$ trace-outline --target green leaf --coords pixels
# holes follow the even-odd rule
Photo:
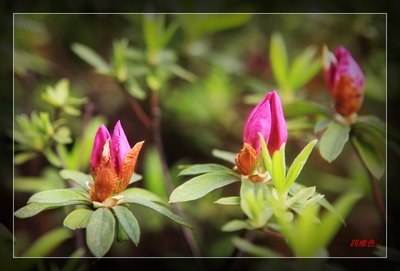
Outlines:
[[[117,241],[120,242],[132,240],[130,238],[125,231],[122,226],[117,219]]]
[[[319,120],[318,121],[315,125],[314,130],[314,132],[315,134],[320,132],[324,130],[328,127],[331,122],[331,120],[327,118],[323,118]]]
[[[76,203],[67,202],[65,202],[60,204],[42,203],[31,203],[21,208],[14,213],[15,216],[19,218],[26,218],[34,216],[39,213],[45,210],[61,207],[63,206],[75,204]]]
[[[236,154],[229,152],[221,150],[215,149],[212,150],[212,155],[215,157],[228,162],[234,165],[236,163],[235,160]]]
[[[250,229],[252,228],[249,224],[242,220],[231,220],[222,226],[221,230],[227,232],[231,232],[246,229]]]
[[[175,64],[169,64],[164,66],[166,69],[175,75],[189,82],[191,82],[195,81],[196,77],[194,74],[179,66]]]
[[[52,165],[56,167],[61,167],[61,162],[57,155],[49,148],[45,148],[47,149],[43,150],[43,154]]]
[[[97,257],[101,257],[105,255],[109,250],[114,240],[115,230],[115,220],[113,215],[111,211],[107,208],[99,208],[92,214],[86,229],[86,241],[89,249],[93,255]]]
[[[272,160],[269,153],[268,149],[267,149],[265,141],[260,132],[259,134],[260,140],[262,147],[261,152],[261,156],[263,159],[264,164],[266,169],[270,172],[272,172]]]
[[[285,157],[285,144],[283,144],[280,150],[275,152],[272,157],[272,169],[271,174],[272,180],[276,188],[280,193],[284,193],[285,185],[285,174],[286,170]]]
[[[145,188],[159,196],[163,199],[168,199],[168,194],[163,172],[161,159],[158,152],[154,146],[151,146],[146,152],[144,159],[144,184]]]
[[[69,230],[62,228],[57,228],[52,230],[39,238],[22,256],[25,257],[43,257],[47,256],[57,247],[66,240],[72,237],[74,235]]]
[[[55,189],[53,190],[43,191],[32,195],[28,201],[28,203],[43,203],[62,204],[66,203],[75,204],[90,204],[91,202],[90,200],[81,194],[72,190],[73,189]]]
[[[134,198],[123,199],[122,203],[132,203],[141,205],[151,209],[167,217],[177,223],[186,227],[191,228],[189,224],[188,224],[181,218],[170,211],[170,210],[163,206],[157,204],[151,201],[145,200],[146,199]]]
[[[63,224],[66,227],[72,230],[78,229],[81,228],[86,228],[87,225],[90,219],[93,212],[92,210],[86,209],[77,209],[73,211],[64,219]]]
[[[23,153],[19,153],[14,156],[14,161],[15,165],[20,165],[36,157],[37,157],[38,154],[34,152],[21,152]]]
[[[142,180],[143,176],[134,172],[132,175],[132,176],[129,182],[129,185],[138,181]]]
[[[280,257],[281,255],[270,249],[256,245],[245,239],[238,237],[234,237],[233,239],[232,237],[232,241],[233,245],[242,251],[248,253],[248,254],[260,257]]]
[[[309,81],[313,77],[319,72],[322,66],[322,62],[319,58],[312,61],[315,55],[317,50],[314,46],[309,46],[301,53],[295,58],[289,72],[289,81],[292,89],[296,89],[301,87]]]
[[[136,246],[138,246],[140,239],[140,228],[137,220],[130,210],[125,207],[121,206],[114,206],[113,209],[119,222],[123,229],[125,233],[126,233]]]
[[[137,198],[146,200],[160,203],[165,205],[167,203],[163,200],[157,195],[147,190],[140,188],[135,188],[137,187],[133,188],[129,188],[125,190],[118,194],[118,195],[122,195],[126,198]]]
[[[333,120],[329,125],[327,129],[321,138],[319,147],[320,153],[323,158],[330,163],[336,159],[342,151],[344,146],[349,138],[350,127],[341,124]]]
[[[280,33],[274,33],[271,38],[270,47],[270,58],[272,70],[276,80],[279,86],[285,88],[287,84],[288,64],[288,60],[285,43]]]
[[[367,137],[360,133],[356,133],[351,139],[354,146],[356,150],[359,154],[363,162],[367,166],[368,170],[375,178],[380,179],[383,175],[385,171],[385,163],[384,159],[378,149],[376,145]]]
[[[304,148],[295,159],[289,169],[286,176],[285,191],[288,191],[292,185],[299,175],[308,159],[308,158],[312,151],[318,140],[316,139],[306,145]]]
[[[79,171],[64,169],[60,171],[60,174],[63,179],[70,180],[74,182],[85,189],[88,190],[88,188],[86,184],[87,182],[91,184],[93,184],[93,180],[91,175],[85,174]]]
[[[207,173],[215,172],[230,173],[234,173],[231,169],[221,165],[215,164],[199,164],[197,165],[193,165],[186,168],[179,173],[178,176],[182,176],[197,175]]]
[[[111,72],[111,68],[110,67],[103,58],[90,48],[84,45],[78,43],[74,43],[71,48],[72,48],[73,52],[76,54],[83,60],[92,66],[96,68],[96,70],[100,73],[107,74]]]
[[[144,100],[146,97],[147,96],[146,93],[135,79],[132,76],[128,78],[127,85],[127,89],[130,95],[140,100]]]
[[[223,205],[239,205],[240,203],[240,197],[236,196],[230,196],[232,197],[227,197],[221,198],[214,202],[215,203]]]
[[[222,173],[206,173],[206,174],[198,176],[186,182],[179,186],[171,193],[169,202],[171,203],[189,201],[201,198],[202,197],[212,191],[218,188],[223,187],[232,183],[236,182],[240,180],[237,176],[234,176],[230,174]]]
[[[326,112],[324,108],[320,104],[305,100],[296,99],[296,100],[284,104],[283,107],[285,113],[285,117],[288,118],[303,116],[312,115],[310,114],[326,115]]]

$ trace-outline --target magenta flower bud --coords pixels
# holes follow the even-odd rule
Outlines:
[[[104,125],[101,125],[98,129],[95,136],[92,152],[91,159],[91,163],[92,169],[95,169],[99,164],[101,160],[103,149],[107,139],[111,138],[110,137],[109,131],[107,129]]]
[[[133,173],[138,156],[145,141],[138,142],[131,148],[121,125],[120,121],[118,121],[111,137],[107,129],[104,125],[100,126],[95,136],[91,159],[92,174],[94,181],[94,185],[90,188],[90,193],[92,200],[102,202],[106,200],[114,193],[118,193],[122,191],[126,188]]]
[[[119,120],[118,121],[114,128],[113,134],[112,134],[110,150],[113,163],[117,166],[118,170],[121,171],[122,169],[122,163],[125,156],[131,149],[131,148],[128,141],[124,131]]]
[[[338,47],[333,54],[329,51],[326,45],[323,50],[324,66],[324,72],[326,83],[335,103],[335,110],[340,114],[344,116],[349,116],[354,113],[358,112],[362,104],[364,91],[364,84],[365,80],[364,75],[359,66],[348,51],[342,46]]]
[[[266,94],[262,101],[253,109],[248,118],[244,128],[243,141],[253,147],[257,154],[258,155],[261,149],[261,142],[258,133],[262,134],[267,145],[268,150],[271,155],[281,147],[287,140],[287,128],[280,99],[276,91],[274,91]]]

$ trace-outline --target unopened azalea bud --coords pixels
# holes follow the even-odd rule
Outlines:
[[[261,149],[261,143],[258,133],[261,133],[265,140],[269,151],[271,155],[281,147],[287,140],[287,128],[280,99],[276,91],[273,91],[266,94],[262,101],[253,109],[248,118],[244,128],[243,141],[253,147],[258,155]]]
[[[131,149],[120,122],[118,121],[114,129],[113,135],[111,137],[105,126],[101,125],[96,134],[91,159],[92,175],[95,183],[90,188],[90,194],[93,201],[103,202],[110,197],[114,193],[118,193],[122,191],[126,188],[133,173],[139,153],[143,145],[144,141],[138,143]]]
[[[347,117],[359,111],[362,104],[364,93],[364,75],[359,66],[348,51],[343,47],[341,46],[336,49],[333,54],[329,51],[326,45],[323,49],[324,71],[325,79],[329,90],[333,98],[336,112],[345,117]]]

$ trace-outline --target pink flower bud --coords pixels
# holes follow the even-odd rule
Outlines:
[[[364,91],[364,75],[359,66],[348,51],[343,47],[341,46],[336,49],[333,54],[329,51],[326,45],[323,49],[324,67],[324,73],[326,82],[329,90],[334,100],[335,106],[335,110],[340,114],[344,116],[349,116],[354,113],[358,112],[362,104]]]
[[[133,173],[138,156],[144,142],[144,141],[137,143],[132,149],[130,146],[120,122],[118,120],[111,137],[107,129],[104,125],[100,126],[96,134],[93,147],[91,159],[92,175],[94,180],[94,184],[90,190],[91,200],[103,202],[114,193],[118,193],[122,191],[126,188]]]
[[[267,147],[271,155],[281,147],[287,140],[287,128],[280,99],[276,91],[274,91],[266,94],[262,101],[253,109],[248,118],[244,128],[243,141],[253,147],[258,155],[261,149],[261,142],[258,133],[261,133],[266,141]]]

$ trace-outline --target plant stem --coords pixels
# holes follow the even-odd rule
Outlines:
[[[161,136],[160,123],[161,125],[161,111],[159,105],[159,95],[158,91],[152,91],[151,100],[152,124],[152,129],[153,137],[155,145],[160,157],[164,179],[167,190],[169,194],[173,192],[173,186],[169,172]],[[201,257],[201,253],[199,247],[198,247],[193,234],[192,231],[183,226],[182,225],[181,229],[184,236],[186,242],[191,252],[194,257]],[[173,205],[172,208],[180,217],[184,218],[185,216],[181,208],[177,205]],[[199,268],[204,269],[201,263],[199,261]]]
[[[381,220],[384,226],[385,224],[386,226],[386,215],[385,208],[382,197],[381,192],[380,192],[376,177],[371,173],[353,143],[352,144],[352,145],[359,158],[359,159],[362,163],[362,164],[368,173],[372,191],[373,193],[374,201]]]
[[[152,121],[149,117],[143,110],[139,103],[138,104],[137,100],[132,97],[128,94],[124,85],[122,84],[124,83],[119,83],[119,88],[121,91],[123,95],[128,102],[130,106],[130,107],[141,122],[147,129],[153,128]]]

